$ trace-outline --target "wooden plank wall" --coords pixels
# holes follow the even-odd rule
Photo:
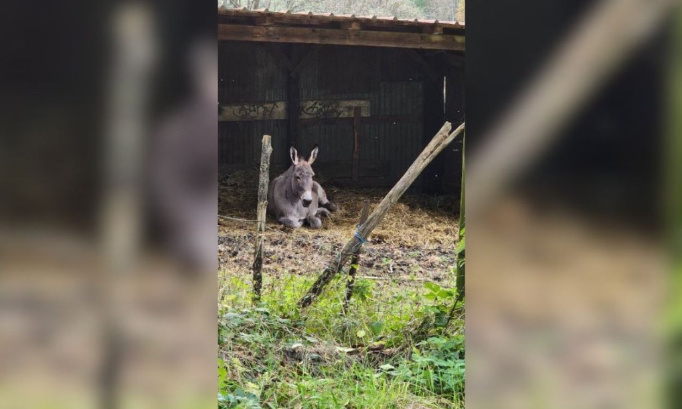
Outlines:
[[[249,167],[258,165],[260,138],[265,133],[272,135],[273,150],[272,163],[273,172],[279,172],[288,166],[288,134],[294,129],[297,148],[306,156],[316,143],[321,148],[315,168],[319,178],[335,184],[383,187],[393,186],[424,146],[424,85],[427,78],[433,79],[432,74],[419,65],[405,49],[359,47],[221,42],[219,46],[220,59],[219,74],[220,88],[219,97],[221,106],[228,109],[219,125],[220,164],[224,167]],[[297,63],[297,95],[300,105],[315,108],[298,112],[299,119],[292,125],[289,121],[288,74]],[[240,112],[240,104],[275,108],[260,114],[257,108],[242,118],[234,118],[233,111]],[[353,181],[353,157],[355,141],[354,122],[358,134],[357,181]],[[360,118],[354,118],[354,106],[360,106]],[[435,128],[442,126],[442,113],[437,123]]]

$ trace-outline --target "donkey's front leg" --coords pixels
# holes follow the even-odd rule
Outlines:
[[[313,190],[315,190],[318,196],[318,200],[319,206],[323,207],[327,209],[332,212],[338,211],[338,206],[328,200],[326,193],[318,182],[313,182]]]
[[[330,215],[330,211],[327,209],[323,207],[319,207],[316,212],[316,216],[321,218],[322,217],[329,217]]]
[[[278,221],[282,224],[286,226],[294,228],[298,228],[302,226],[302,222],[296,218],[289,216],[283,216],[278,218]]]
[[[319,229],[322,225],[322,222],[320,218],[314,215],[309,215],[306,219],[308,222],[311,228],[315,229]]]

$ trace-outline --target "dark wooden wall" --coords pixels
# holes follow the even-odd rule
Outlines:
[[[381,187],[390,187],[398,180],[445,120],[462,121],[463,115],[463,67],[452,64],[452,55],[444,52],[419,52],[405,49],[228,42],[220,42],[219,97],[222,109],[219,131],[220,165],[229,168],[255,167],[259,160],[260,139],[263,133],[272,135],[274,152],[272,158],[273,171],[279,172],[289,165],[288,147],[292,144],[307,155],[315,144],[319,144],[320,152],[315,167],[319,178],[341,185]],[[435,193],[458,193],[461,163],[459,144],[455,144],[443,154],[416,184],[417,188]],[[447,75],[447,104],[444,99],[444,79]],[[352,160],[357,140],[357,161]],[[302,111],[291,108],[301,104],[305,107]]]

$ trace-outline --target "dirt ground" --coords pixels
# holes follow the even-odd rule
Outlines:
[[[426,196],[408,193],[389,212],[378,228],[374,230],[363,250],[358,275],[363,276],[417,283],[427,280],[448,283],[454,279],[453,268],[455,264],[455,243],[457,232],[457,204],[455,196]],[[370,200],[370,212],[381,200],[389,189],[351,189],[322,185],[331,199],[340,209],[329,218],[323,220],[323,228],[315,230],[305,226],[294,231],[282,226],[269,216],[265,237],[264,270],[266,274],[285,274],[314,275],[320,272],[353,234],[365,199]],[[257,170],[221,173],[219,193],[219,268],[230,274],[249,273],[252,265],[254,248],[257,195]]]

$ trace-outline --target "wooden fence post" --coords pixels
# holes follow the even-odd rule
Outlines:
[[[257,228],[255,252],[255,256],[253,266],[253,300],[255,304],[261,299],[262,279],[263,249],[263,238],[266,222],[267,199],[269,180],[269,170],[270,156],[272,152],[271,139],[271,135],[263,135],[260,168],[257,214]]]
[[[465,226],[465,174],[465,138],[463,138],[462,151],[462,169],[461,186],[460,203],[459,232],[459,243],[463,240],[464,236]],[[465,256],[464,251],[459,254],[458,253],[456,262],[458,267],[457,269],[456,286],[458,293],[458,299],[463,299],[465,292],[465,267],[463,264],[460,268],[461,261]]]
[[[465,248],[461,249],[459,245],[465,238],[465,154],[465,137],[463,137],[462,152],[462,167],[460,205],[459,225],[458,228],[459,232],[456,244],[457,251],[456,256],[456,284],[457,294],[449,311],[447,320],[445,324],[445,328],[448,327],[455,314],[458,302],[464,299],[465,293],[465,262]]]
[[[345,300],[344,299],[343,309],[345,315],[349,303],[352,296],[355,281],[355,277],[357,270],[357,266],[359,262],[359,256],[360,248],[353,253],[353,257],[351,261],[351,266],[349,272],[349,276],[347,284]],[[362,226],[367,219],[369,212],[369,206],[370,202],[366,199],[364,202],[363,207],[359,221],[358,227]]]
[[[451,125],[448,121],[443,126],[397,183],[374,210],[363,225],[358,228],[355,234],[346,244],[342,250],[331,262],[299,302],[300,308],[306,308],[317,298],[324,288],[341,269],[348,259],[368,237],[374,229],[382,220],[388,210],[395,204],[428,164],[450,143],[464,130],[466,124],[462,123],[455,131],[451,132]]]

